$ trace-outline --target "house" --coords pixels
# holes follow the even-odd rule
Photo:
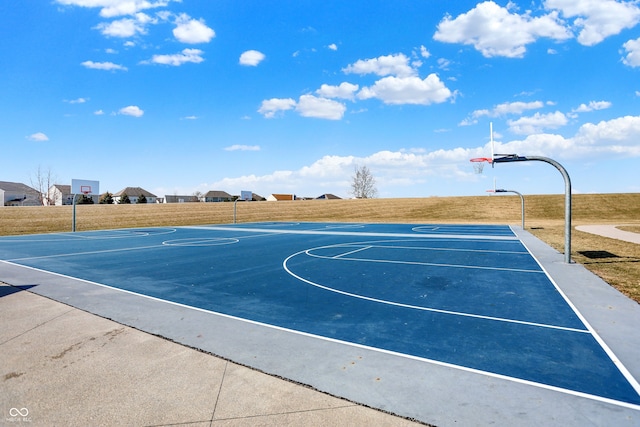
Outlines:
[[[58,206],[63,205],[71,205],[73,202],[73,197],[71,193],[71,186],[67,185],[53,184],[50,188],[49,186],[47,197],[49,205],[54,205]]]
[[[326,193],[328,194],[324,194],[316,198],[316,199],[327,200],[340,200],[341,198],[332,194]]]
[[[32,188],[24,184],[20,183],[0,181],[0,201],[2,202],[1,206],[42,206],[42,196],[39,191]]]
[[[252,201],[264,201],[267,200],[263,197],[255,193],[252,193]]]
[[[132,204],[137,204],[140,196],[144,195],[148,204],[153,204],[158,202],[157,196],[139,187],[126,187],[126,188],[112,195],[115,204],[120,203],[122,196],[126,194]]]
[[[296,195],[292,194],[272,194],[266,198],[267,201],[287,201],[296,200]]]
[[[47,200],[44,202],[50,205],[54,205],[58,206],[63,205],[72,205],[74,196],[71,192],[71,185],[54,184],[48,189]],[[92,199],[94,204],[98,204],[100,200],[100,195],[95,194],[88,196]],[[76,203],[78,203],[82,195],[77,195],[76,199]]]
[[[233,200],[233,196],[224,191],[210,191],[205,194],[205,202],[229,202]]]
[[[198,196],[192,195],[189,196],[185,195],[165,195],[165,203],[183,203],[200,202]]]

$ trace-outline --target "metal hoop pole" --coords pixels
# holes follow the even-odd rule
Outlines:
[[[521,201],[521,226],[524,231],[525,227],[525,203],[524,196],[520,193],[514,190],[513,190],[498,189],[494,191],[497,193],[512,193],[516,194],[520,197]]]
[[[76,194],[73,194],[73,198],[72,203],[73,207],[72,222],[72,232],[76,232]]]
[[[528,156],[506,155],[507,156],[497,158],[492,161],[495,163],[501,163],[517,161],[526,161],[533,160],[542,161],[552,165],[558,169],[564,178],[565,186],[565,253],[564,259],[567,264],[571,263],[571,212],[572,208],[571,203],[571,181],[569,175],[566,170],[561,164],[554,160],[546,157],[538,156]]]
[[[233,223],[235,224],[237,221],[237,203],[239,199],[237,199],[234,201],[233,214]]]

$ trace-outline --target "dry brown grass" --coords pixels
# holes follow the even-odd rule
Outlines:
[[[518,196],[493,196],[399,199],[325,200],[282,202],[241,202],[236,205],[238,222],[277,221],[393,222],[400,223],[487,223],[520,225],[521,202]],[[188,203],[184,204],[130,205],[81,205],[76,207],[76,227],[77,231],[152,226],[169,226],[232,223],[234,216],[234,203]],[[575,230],[572,230],[572,258],[636,301],[640,302],[640,245],[601,237]],[[640,228],[640,193],[618,194],[574,195],[572,199],[573,207],[573,225],[602,224],[622,224],[621,229],[638,232]],[[0,235],[27,234],[72,231],[72,206],[42,207],[0,208]],[[525,195],[527,229],[560,252],[564,252],[564,195]]]

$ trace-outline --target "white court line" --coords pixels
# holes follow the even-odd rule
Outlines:
[[[414,261],[391,260],[362,258],[338,258],[314,254],[309,251],[317,249],[330,248],[335,246],[327,246],[325,247],[321,247],[309,249],[299,252],[300,253],[304,252],[309,256],[322,259],[338,259],[344,261],[352,261],[376,263],[382,263],[406,265],[416,265],[442,267],[448,267],[468,269],[473,269],[501,271],[544,274],[544,271],[540,270],[517,269],[502,267],[492,267],[468,265],[451,264],[441,263],[434,263]],[[371,248],[362,248],[366,250]],[[354,252],[359,252],[359,250],[355,250]],[[345,256],[346,254],[340,255]]]
[[[519,239],[515,236],[497,236],[477,235],[467,234],[463,235],[449,234],[422,234],[400,233],[364,232],[335,231],[313,230],[282,230],[254,228],[227,227],[223,226],[184,226],[179,228],[208,230],[213,231],[235,231],[278,234],[322,235],[360,236],[373,237],[405,237],[419,239],[426,239],[433,238],[440,239],[444,238],[459,239],[484,240],[490,241],[495,240],[516,241]]]
[[[511,254],[514,255],[529,255],[529,252],[523,251],[514,251],[498,250],[480,249],[456,248],[419,246],[383,245],[379,245],[369,244],[368,247],[373,248],[381,248],[415,250],[438,251],[462,252],[481,253]],[[356,245],[360,243],[347,243],[343,244],[338,244],[334,246],[347,246]],[[393,242],[397,240],[381,240],[377,242]],[[399,240],[396,242],[402,242],[407,240]],[[377,243],[375,240],[369,243]]]
[[[284,260],[282,265],[285,271],[297,279],[308,284],[325,290],[343,295],[383,304],[412,309],[450,315],[460,316],[500,322],[518,324],[543,328],[559,330],[582,333],[589,333],[587,330],[537,323],[491,316],[480,315],[469,313],[418,306],[370,297],[352,293],[329,287],[304,278],[296,274],[288,268],[288,261],[298,255],[305,253],[309,255],[308,250],[303,250],[291,255]],[[317,257],[327,259],[335,259],[332,257]],[[389,262],[387,261],[373,261],[376,262]],[[404,263],[407,264],[419,264],[417,263]],[[343,258],[337,258],[341,260],[346,260]],[[544,273],[540,271],[535,271],[538,273]],[[353,259],[346,259],[350,261]]]
[[[0,260],[0,262],[73,280],[148,299],[154,301],[208,314],[289,333],[353,347],[372,351],[427,363],[452,369],[468,372],[530,386],[562,393],[573,396],[640,411],[640,405],[633,404],[613,399],[559,387],[477,369],[417,356],[397,352],[327,337],[252,320],[196,307],[139,293],[99,283],[62,274]]]
[[[528,250],[533,258],[540,266],[558,292],[582,322],[590,333],[609,357],[612,362],[626,379],[635,391],[640,395],[640,384],[623,364],[621,360],[617,357],[613,351],[600,336],[578,309],[571,301],[554,280],[534,254],[530,251],[525,242],[522,242],[523,246]]]
[[[346,252],[332,257],[328,257],[326,258],[337,259],[346,256],[362,251],[367,250],[371,248],[371,246],[363,246],[362,248],[356,249],[352,251]]]
[[[163,246],[161,243],[156,245],[146,246],[130,248],[123,248],[103,250],[93,251],[78,252],[58,254],[51,255],[35,256],[19,258],[9,259],[3,261],[13,262],[29,260],[48,259],[52,258],[80,256],[85,255],[106,253],[121,252],[140,250],[156,248],[169,247],[171,246]]]

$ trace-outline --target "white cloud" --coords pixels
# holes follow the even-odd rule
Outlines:
[[[256,66],[265,59],[265,55],[257,50],[250,50],[243,52],[240,56],[239,60],[239,64],[247,66]]]
[[[573,22],[575,27],[581,28],[577,39],[580,44],[590,46],[597,44],[607,37],[618,34],[624,29],[633,28],[640,20],[640,8],[635,1],[626,2],[614,0],[546,0],[543,5],[548,9],[559,10],[565,18],[576,18]]]
[[[207,187],[249,189],[265,197],[274,192],[289,192],[304,196],[316,196],[328,192],[347,198],[355,165],[367,165],[374,175],[380,194],[391,198],[401,192],[408,196],[415,190],[419,196],[430,185],[440,187],[448,181],[468,182],[479,179],[470,166],[469,158],[485,156],[490,148],[486,145],[471,147],[456,147],[451,149],[378,151],[362,157],[348,156],[324,156],[308,164],[292,170],[280,170],[259,176],[249,175],[223,179]],[[556,134],[541,133],[530,135],[523,139],[496,143],[496,152],[515,153],[525,156],[540,155],[560,160],[576,158],[587,159],[601,158],[640,157],[640,116],[628,116],[593,124],[589,123],[582,126],[575,135],[568,137]],[[407,190],[416,184],[420,186]]]
[[[431,53],[427,50],[425,46],[421,45],[423,46],[420,46],[420,55],[424,58],[429,58],[431,55]]]
[[[338,86],[323,84],[321,86],[316,92],[319,96],[326,98],[335,98],[348,99],[353,100],[355,92],[360,88],[357,84],[352,84],[347,82],[343,82]]]
[[[59,4],[70,6],[76,6],[90,8],[101,8],[100,16],[107,18],[126,15],[132,15],[142,10],[168,6],[170,1],[181,1],[179,0],[158,0],[154,1],[146,0],[54,0]]]
[[[640,67],[640,38],[634,40],[630,40],[624,43],[623,47],[627,55],[623,58],[623,63],[628,66],[633,67]]]
[[[526,51],[526,45],[530,44],[542,37],[560,41],[573,37],[558,17],[558,12],[554,11],[539,17],[532,17],[529,12],[521,15],[510,11],[514,3],[508,3],[506,7],[502,7],[491,1],[486,1],[476,5],[473,9],[454,18],[447,16],[438,24],[434,39],[446,43],[460,43],[473,46],[486,57],[501,56],[515,58],[522,57]]]
[[[28,136],[27,139],[31,141],[41,142],[48,141],[49,139],[47,135],[41,132],[37,132]]]
[[[251,146],[249,145],[245,145],[235,144],[224,148],[225,151],[260,151],[260,146],[256,145]]]
[[[101,62],[85,61],[80,64],[83,66],[90,69],[95,69],[111,71],[116,71],[114,70],[123,71],[127,71],[127,67],[109,62]]]
[[[298,111],[301,116],[334,120],[340,120],[343,116],[347,106],[339,102],[329,99],[316,97],[312,95],[302,95],[296,107],[296,111]]]
[[[119,114],[126,115],[134,117],[139,117],[143,116],[144,112],[144,111],[137,106],[126,106],[128,107],[124,107],[119,110]]]
[[[88,100],[88,98],[83,98],[81,97],[76,99],[70,100],[65,100],[65,102],[67,102],[71,104],[79,104],[86,103]]]
[[[296,103],[294,99],[288,98],[284,99],[278,98],[273,98],[268,100],[263,100],[260,107],[257,111],[261,114],[266,118],[273,118],[278,112],[290,110],[296,107]]]
[[[200,63],[204,61],[204,58],[202,57],[203,51],[198,49],[183,49],[181,53],[173,54],[162,54],[154,55],[151,59],[140,63],[147,64],[151,63],[168,65],[175,66],[179,66],[185,63]]]
[[[101,31],[102,34],[106,36],[125,38],[132,37],[139,34],[146,34],[147,30],[146,25],[150,22],[150,18],[145,14],[141,13],[137,15],[135,19],[131,18],[125,18],[107,23],[100,23],[95,28]]]
[[[472,117],[477,118],[485,116],[492,117],[498,117],[513,114],[522,114],[524,111],[543,108],[544,104],[542,101],[533,101],[531,102],[514,102],[498,104],[490,110],[477,110],[472,113]]]
[[[590,101],[589,104],[582,104],[578,107],[571,111],[576,112],[590,112],[596,110],[601,110],[606,109],[611,107],[612,103],[607,101]]]
[[[105,114],[103,110],[102,111],[101,109],[96,111],[92,114],[97,115],[103,115]]]
[[[640,145],[636,144],[640,136],[640,116],[625,116],[596,124],[588,123],[582,125],[574,136],[567,138],[560,135],[542,133],[531,135],[524,139],[496,145],[496,150],[502,152],[517,153],[523,155],[538,155],[561,158],[596,157],[635,157],[640,156]]]
[[[412,104],[429,105],[435,103],[441,103],[452,97],[452,93],[439,78],[436,74],[431,74],[424,79],[417,77],[406,77],[402,78],[393,76],[385,77],[377,81],[373,86],[363,88],[358,94],[358,98],[362,99],[377,98],[388,104]]]
[[[339,50],[338,49],[337,45],[335,43],[331,43],[333,44],[327,45],[328,49],[335,51]]]
[[[174,36],[181,42],[190,44],[207,43],[216,36],[214,30],[208,27],[202,19],[198,20],[190,18],[187,14],[181,14],[176,20],[176,27],[173,31]]]
[[[508,124],[511,132],[518,134],[531,134],[538,133],[545,129],[556,129],[567,124],[568,122],[566,115],[561,112],[557,111],[553,113],[544,114],[536,113],[532,116],[528,117],[524,117],[514,120],[509,120]]]
[[[600,146],[605,149],[611,149],[615,151],[619,151],[619,143],[628,146],[636,155],[640,154],[640,146],[637,142],[640,138],[640,116],[626,116],[606,121],[602,121],[597,124],[588,123],[583,125],[579,130],[574,139],[583,144],[590,146]]]
[[[417,74],[416,70],[409,65],[409,58],[405,55],[401,53],[400,54],[381,56],[377,58],[363,60],[359,60],[343,69],[342,72],[349,74],[374,74],[380,76],[385,76],[390,75],[402,77],[413,76]]]

